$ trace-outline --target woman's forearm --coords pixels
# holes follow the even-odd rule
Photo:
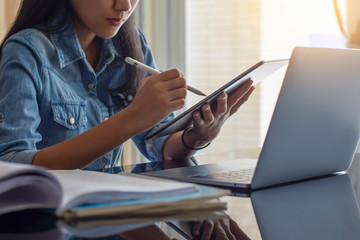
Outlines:
[[[165,143],[163,149],[163,160],[165,161],[177,159],[185,159],[189,158],[194,155],[197,151],[196,150],[192,150],[186,147],[185,146],[182,141],[182,137],[187,146],[190,146],[194,148],[205,146],[208,142],[205,142],[197,140],[197,137],[195,132],[191,130],[187,131],[184,136],[182,136],[183,132],[184,131],[173,133],[175,134],[171,135]]]
[[[142,130],[140,121],[136,121],[136,118],[132,116],[132,114],[125,109],[112,117],[89,130],[75,137],[61,143],[40,150],[35,156],[33,160],[33,164],[43,166],[52,169],[73,169],[82,168],[120,145],[135,135],[141,132]]]

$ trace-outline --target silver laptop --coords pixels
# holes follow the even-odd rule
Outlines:
[[[262,149],[258,161],[239,160],[149,172],[147,175],[232,189],[235,192],[266,187],[334,173],[347,170],[350,166],[358,144],[360,133],[360,50],[296,47],[292,54]]]

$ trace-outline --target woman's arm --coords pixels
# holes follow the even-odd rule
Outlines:
[[[52,169],[75,169],[84,167],[108,152],[112,150],[130,138],[138,133],[141,125],[135,124],[131,114],[125,109],[112,117],[89,130],[75,137],[55,145],[41,149],[33,158],[33,164],[43,166]]]
[[[33,164],[47,167],[51,169],[67,169],[82,168],[108,152],[112,150],[130,138],[153,127],[172,112],[183,107],[184,105],[186,93],[186,83],[181,73],[176,70],[171,70],[149,77],[144,80],[131,104],[127,108],[93,128],[75,137],[61,143],[40,150],[35,156],[33,160]]]

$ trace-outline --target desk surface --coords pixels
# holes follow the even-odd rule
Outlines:
[[[252,193],[250,197],[241,197],[229,196],[222,199],[228,203],[227,213],[250,239],[352,239],[359,239],[360,233],[360,155],[356,155],[352,165],[348,172],[344,174],[263,190]],[[108,234],[112,229],[106,226],[83,229],[72,228],[48,216],[43,216],[29,212],[5,218],[0,218],[0,239],[35,239],[39,240],[46,239],[58,240],[67,239],[122,239],[118,235]],[[158,223],[160,228],[154,225],[129,225],[116,229],[133,229],[129,232],[133,239],[151,239],[148,235],[153,234],[158,236],[166,235],[171,239],[187,239],[183,236],[190,231],[191,223],[174,221],[174,225],[178,225],[183,229],[179,234],[174,226],[170,227],[168,223]],[[115,169],[109,169],[109,171],[126,171],[126,166]],[[136,165],[137,170],[146,170],[146,165]],[[161,239],[156,237],[152,239]]]

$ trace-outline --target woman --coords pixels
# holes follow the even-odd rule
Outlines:
[[[27,0],[22,2],[18,16],[0,48],[0,160],[38,165],[53,169],[72,169],[81,168],[91,170],[118,165],[122,150],[122,144],[131,138],[143,154],[151,161],[163,160],[165,163],[191,157],[195,152],[208,144],[217,136],[223,123],[246,101],[253,90],[252,81],[248,82],[228,97],[223,93],[217,98],[217,107],[212,109],[207,103],[202,108],[202,112],[194,112],[193,128],[151,141],[146,141],[144,137],[155,128],[174,117],[172,112],[183,107],[186,95],[186,82],[181,72],[175,69],[165,71],[159,75],[147,76],[124,63],[124,58],[129,56],[155,68],[153,56],[143,35],[135,28],[131,16],[139,0]],[[210,236],[214,230],[219,233],[224,232],[229,224],[216,231],[220,223],[203,225],[203,232]],[[199,233],[201,226],[195,225],[194,231]]]
[[[207,103],[202,108],[202,112],[194,112],[193,128],[151,141],[143,139],[149,131],[174,117],[172,112],[184,106],[186,94],[186,82],[181,72],[175,69],[165,71],[158,75],[147,76],[123,62],[127,55],[155,68],[153,56],[143,35],[135,28],[131,16],[139,0],[27,0],[22,3],[17,19],[1,45],[0,76],[0,160],[45,166],[51,169],[68,169],[81,168],[91,170],[118,165],[122,150],[122,144],[131,137],[139,149],[150,161],[174,161],[190,157],[198,150],[210,143],[218,134],[222,125],[248,98],[254,88],[250,80],[229,97],[224,93],[217,98],[217,107],[212,109]]]

